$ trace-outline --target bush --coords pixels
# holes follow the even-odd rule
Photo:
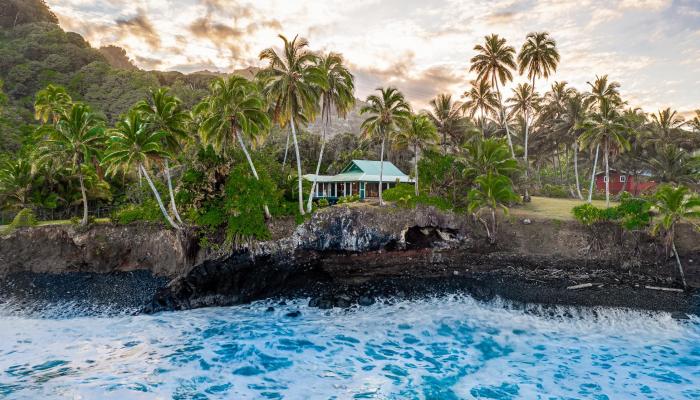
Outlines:
[[[549,184],[545,184],[540,190],[540,194],[545,197],[556,198],[569,198],[570,196],[569,190],[566,186]]]
[[[319,199],[317,203],[319,208],[322,208],[327,207],[330,205],[328,200],[325,198]]]
[[[36,226],[38,223],[35,215],[33,211],[25,208],[20,211],[14,218],[10,225],[10,229],[14,229],[24,227],[29,227]]]
[[[356,202],[360,201],[360,196],[358,195],[349,195],[347,196],[343,196],[338,199],[337,204],[344,204]]]
[[[139,221],[164,221],[164,217],[154,199],[153,201],[147,201],[140,205],[132,204],[127,205],[115,211],[112,216],[112,220],[119,224],[127,224]]]
[[[648,226],[651,221],[651,204],[648,200],[641,198],[634,198],[628,195],[622,195],[619,206],[604,209],[598,208],[590,204],[584,204],[573,208],[572,211],[574,218],[583,224],[589,226],[599,222],[609,221],[618,223],[624,228],[628,230],[636,230]]]
[[[452,208],[451,203],[447,200],[441,197],[423,195],[415,196],[415,186],[408,184],[399,184],[394,187],[383,191],[383,200],[396,202],[398,206],[406,208],[414,208],[419,204],[430,206],[433,206],[441,210],[448,210]]]

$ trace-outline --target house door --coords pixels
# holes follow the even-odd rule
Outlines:
[[[365,182],[360,182],[360,198],[363,199],[365,198]]]

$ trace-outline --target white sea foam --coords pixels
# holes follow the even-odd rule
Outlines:
[[[686,320],[673,319],[669,314],[613,309],[594,309],[523,307],[500,301],[485,304],[463,296],[450,296],[418,301],[402,301],[347,310],[321,310],[305,307],[306,301],[299,300],[280,306],[265,301],[246,306],[205,309],[155,315],[61,318],[0,316],[0,397],[25,399],[50,398],[115,399],[192,398],[197,395],[213,398],[253,399],[264,398],[366,398],[389,399],[420,398],[613,398],[700,398],[700,322],[696,317]],[[293,310],[301,310],[301,317],[291,318],[284,315]],[[264,311],[272,304],[274,312]]]

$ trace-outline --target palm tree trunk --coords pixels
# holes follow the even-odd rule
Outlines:
[[[605,167],[606,171],[605,175],[606,177],[605,181],[606,199],[606,208],[611,206],[610,205],[610,188],[609,165],[609,144],[607,139],[606,138],[604,150],[605,152],[604,156],[605,162]]]
[[[677,251],[676,249],[674,236],[671,240],[672,245],[672,249],[674,253],[676,262],[678,267],[684,288],[685,289],[687,289],[687,285],[685,277],[684,270]],[[671,235],[675,235],[675,229],[671,229]]]
[[[289,145],[291,130],[291,125],[289,130],[288,130],[286,142],[284,157],[282,165],[282,174],[284,174],[286,164],[288,153]]]
[[[481,111],[481,127],[482,139],[485,139],[485,119],[484,110],[482,106]]]
[[[244,142],[241,134],[235,134],[244,153],[248,162],[252,172],[255,178],[259,181],[259,177],[256,169],[250,155]],[[266,220],[271,220],[271,215],[269,209],[266,203],[264,203],[263,207]]]
[[[326,139],[327,119],[321,118],[324,120],[323,127],[321,147],[315,173],[310,192],[309,197],[307,204],[307,212],[311,213],[312,207],[313,195],[316,189],[317,182],[317,178],[319,174],[326,142],[325,137]]]
[[[384,203],[382,195],[383,189],[382,191],[383,183],[383,164],[384,160],[385,140],[385,136],[382,130],[382,139],[380,155],[380,171],[379,192],[379,197],[380,205],[383,207]]]
[[[579,198],[579,199],[583,200],[583,197],[581,192],[579,175],[578,168],[578,142],[574,142],[573,149],[574,166],[574,170],[576,186],[577,194]]]
[[[595,157],[593,162],[591,178],[590,187],[588,195],[588,200],[587,200],[589,204],[592,203],[592,198],[593,194],[597,163],[599,155],[600,144],[599,143],[596,147]]]
[[[496,242],[496,238],[497,222],[496,218],[495,209],[492,208],[491,211],[492,222],[492,226],[491,235],[489,239],[491,244],[495,244]]]
[[[418,149],[416,144],[414,144],[414,159],[415,179],[415,195],[419,197],[419,188],[418,167]]]
[[[503,104],[500,91],[498,84],[498,80],[493,78],[492,77],[492,81],[495,82],[495,86],[499,102],[499,108],[501,115],[501,119],[505,126],[508,144],[511,152],[512,157],[515,159],[514,149],[507,121],[506,116],[505,110]]]
[[[293,142],[295,150],[297,166],[298,180],[298,200],[300,215],[305,215],[303,200],[303,186],[302,179],[301,162],[295,126],[294,119],[293,115],[290,119],[290,123],[291,125]]]
[[[525,193],[523,197],[524,202],[529,202],[531,201],[528,189],[529,189],[529,163],[528,159],[529,127],[529,117],[530,111],[528,106],[525,113],[525,126],[524,149],[525,175],[526,179],[525,186]],[[532,82],[532,91],[534,97],[535,89],[535,79],[533,75]]]
[[[81,191],[83,206],[83,217],[80,225],[87,225],[88,221],[88,207],[87,196],[85,187],[84,182],[84,178],[82,172],[81,166],[82,165],[78,164],[78,174]]]
[[[165,159],[165,170],[168,187],[170,200],[170,206],[175,216],[178,223],[183,224],[182,220],[177,209],[174,197],[174,193],[172,183],[168,159]]]
[[[163,203],[160,195],[158,191],[152,181],[147,171],[142,164],[139,164],[139,170],[143,173],[155,197],[161,211],[168,223],[174,228],[179,230],[180,228],[172,219],[165,207]]]

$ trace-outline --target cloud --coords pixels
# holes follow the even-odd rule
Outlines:
[[[145,40],[146,43],[153,48],[158,48],[161,44],[160,36],[149,19],[145,14],[144,9],[139,9],[138,13],[136,16],[126,19],[116,19],[116,26],[123,32]]]

